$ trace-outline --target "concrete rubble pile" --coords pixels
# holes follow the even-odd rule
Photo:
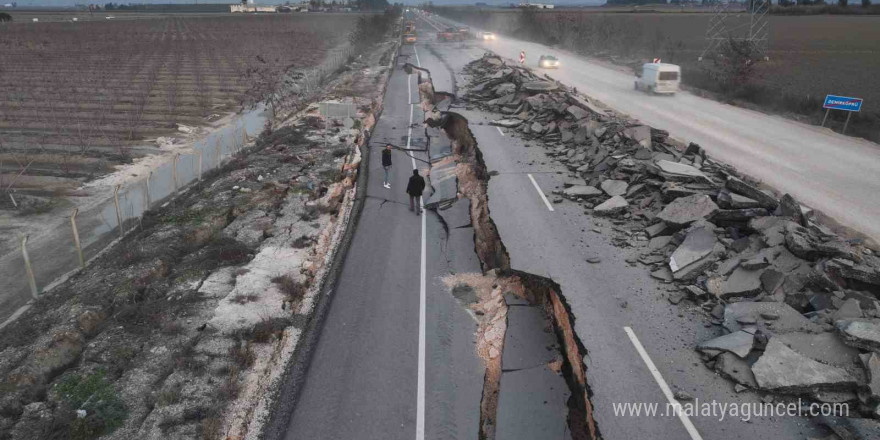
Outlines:
[[[708,320],[726,334],[698,345],[706,365],[734,382],[737,391],[754,390],[807,397],[820,402],[850,402],[851,416],[880,419],[880,258],[859,240],[844,240],[818,221],[816,214],[786,193],[780,198],[756,186],[729,166],[713,161],[700,146],[692,143],[682,150],[673,146],[666,132],[645,126],[603,109],[560,84],[488,54],[466,66],[470,83],[464,98],[465,105],[502,115],[490,124],[507,129],[508,135],[521,137],[529,145],[542,145],[547,155],[570,170],[563,188],[555,192],[554,203],[570,200],[582,205],[588,214],[607,217],[616,233],[612,243],[639,252],[627,262],[649,266],[652,276],[669,284],[668,300],[675,304],[687,300],[704,309]]]

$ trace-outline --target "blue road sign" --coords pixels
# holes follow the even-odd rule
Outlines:
[[[863,101],[861,98],[856,98],[831,95],[827,95],[822,108],[829,109],[842,110],[846,111],[859,112]]]

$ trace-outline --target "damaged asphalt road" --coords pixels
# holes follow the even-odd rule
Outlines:
[[[613,414],[612,403],[658,402],[662,407],[675,396],[685,404],[696,396],[700,401],[755,404],[790,401],[775,393],[745,392],[749,387],[728,381],[702,365],[703,361],[726,376],[738,367],[714,365],[731,356],[695,352],[695,344],[724,334],[703,309],[684,299],[680,287],[653,279],[636,262],[647,258],[633,251],[640,247],[620,238],[622,221],[615,212],[629,212],[624,197],[635,182],[604,180],[601,185],[573,178],[558,149],[546,151],[527,136],[487,124],[504,116],[475,111],[459,111],[467,118],[492,177],[489,182],[490,211],[510,255],[511,268],[545,276],[559,283],[575,315],[576,330],[589,352],[588,376],[596,418],[604,438],[685,438],[690,434],[675,417],[621,417]],[[828,302],[828,312],[836,310],[837,330],[848,345],[862,349],[861,362],[851,348],[842,350],[857,357],[843,371],[821,367],[829,361],[807,348],[824,342],[798,336],[781,341],[798,351],[794,357],[778,343],[766,344],[766,337],[753,348],[765,351],[765,360],[751,366],[764,379],[750,388],[789,392],[811,385],[825,386],[816,379],[830,379],[833,389],[868,389],[865,383],[845,370],[871,371],[872,338],[863,336],[873,331],[873,321],[865,321],[876,311],[858,305],[858,300],[844,301],[858,292],[840,291],[847,296]],[[750,435],[790,438],[827,435],[835,422],[810,423],[807,419],[795,417],[753,417],[748,424],[737,419],[690,418],[698,433],[708,438],[739,438]],[[711,214],[721,225],[744,221],[729,215],[768,216],[769,197],[733,180],[723,192],[725,210],[690,202],[687,209],[664,211],[666,223],[686,225]],[[670,245],[666,259],[672,272],[702,259],[713,251],[706,238],[691,233],[655,245],[660,249]],[[782,312],[748,313],[749,302],[735,304],[724,316],[726,321],[762,324],[762,334],[787,333]],[[751,278],[742,274],[728,279],[725,287],[712,292],[722,298],[744,297],[780,287],[779,281],[763,275],[756,286]],[[466,63],[482,56],[482,48],[438,44],[430,52],[446,59],[435,64],[451,63],[454,71],[460,74]],[[832,276],[855,280],[843,285],[858,289],[853,282],[872,283],[870,267],[829,262]],[[812,261],[825,247],[813,235],[797,232],[784,245]],[[632,344],[625,338],[624,327],[629,327],[672,390],[666,397]],[[697,182],[704,177],[692,174],[693,168],[669,161],[658,164],[665,179]],[[746,252],[747,258],[730,263],[732,272],[738,264],[745,271],[759,271],[778,259],[778,252],[768,256]],[[780,380],[772,365],[803,365],[816,361],[815,375],[795,376],[792,381]],[[612,218],[599,217],[599,212],[616,198],[624,199],[619,208],[608,208]],[[814,399],[855,399],[855,394],[814,394]],[[870,419],[850,419],[868,423],[837,435],[855,435],[859,429],[873,430]],[[668,202],[690,194],[670,189]],[[839,353],[842,343],[819,345]],[[669,235],[647,228],[651,237]],[[753,347],[736,348],[744,357]],[[597,203],[584,203],[583,198],[598,197]],[[428,55],[422,54],[423,64],[432,63]],[[779,204],[793,206],[785,196]],[[800,307],[793,297],[784,301]],[[566,203],[563,197],[570,198],[580,203]],[[584,216],[585,208],[596,216]],[[821,322],[830,321],[819,312]],[[807,313],[814,322],[818,315]],[[431,71],[435,77],[444,72]]]

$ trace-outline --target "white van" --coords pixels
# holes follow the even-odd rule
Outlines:
[[[636,73],[635,89],[658,94],[674,94],[678,91],[680,82],[681,74],[680,66],[672,64],[662,63],[647,63],[642,66],[641,71]]]

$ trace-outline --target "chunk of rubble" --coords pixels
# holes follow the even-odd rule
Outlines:
[[[695,182],[702,182],[713,183],[703,172],[692,166],[666,160],[659,160],[655,163],[660,170],[662,176],[668,181]]]
[[[721,375],[728,378],[741,385],[754,389],[758,388],[757,382],[748,362],[731,352],[723,352],[714,358],[715,363],[713,368]]]
[[[708,227],[704,226],[702,227],[696,227],[689,231],[685,239],[679,247],[673,253],[669,261],[669,266],[672,271],[676,272],[688,265],[704,257],[713,251],[716,241],[716,236],[713,230]]]
[[[880,354],[876,353],[865,353],[860,357],[867,375],[867,386],[874,400],[880,401]]]
[[[677,199],[665,207],[656,217],[665,222],[672,227],[681,228],[690,224],[698,220],[705,219],[714,214],[718,209],[717,205],[710,199],[708,195],[694,195]]]
[[[626,194],[628,186],[627,182],[620,180],[614,180],[610,179],[602,182],[600,185],[603,191],[610,196],[621,196]]]
[[[652,144],[651,133],[651,128],[647,126],[637,126],[626,128],[623,133],[625,137],[633,140],[638,143],[642,146],[646,148],[650,148]]]
[[[532,92],[544,92],[553,91],[558,89],[558,85],[554,82],[538,80],[539,81],[532,81],[526,82],[522,84],[522,88],[527,91]]]
[[[733,353],[741,358],[745,358],[752,349],[754,342],[754,328],[747,328],[703,342],[697,345],[697,350],[710,350],[725,351]]]
[[[783,343],[800,354],[819,362],[851,370],[856,368],[860,360],[858,350],[845,344],[838,335],[832,332],[815,333],[796,332],[776,335]]]
[[[738,302],[729,304],[725,307],[723,325],[729,331],[734,332],[742,329],[743,325],[753,325],[767,320],[761,316],[775,316],[772,327],[774,333],[807,332],[817,332],[821,330],[819,326],[803,316],[788,304],[772,302]]]
[[[854,280],[873,285],[880,286],[880,269],[862,264],[857,264],[849,260],[840,258],[836,258],[825,263],[825,268],[829,273],[842,278]]]
[[[880,431],[880,421],[863,418],[852,418],[842,417],[822,416],[819,420],[822,425],[826,426],[833,431],[837,438],[844,440],[876,440]]]
[[[761,205],[756,201],[750,198],[734,193],[733,193],[725,189],[720,191],[717,196],[717,204],[721,207],[727,209],[738,209],[757,208]]]
[[[758,202],[760,206],[769,209],[774,209],[778,206],[778,202],[776,198],[752,186],[733,176],[729,176],[726,182],[726,187],[731,191],[745,196]]]
[[[737,297],[752,297],[757,295],[763,291],[763,287],[761,282],[762,270],[749,270],[743,267],[738,267],[722,285],[722,291],[720,297],[726,299]]]
[[[580,120],[589,117],[589,112],[578,106],[574,105],[569,105],[565,110],[565,112],[572,116],[576,120]]]
[[[505,128],[514,128],[522,124],[524,122],[519,119],[503,119],[499,120],[489,121],[489,125],[497,126]]]
[[[593,208],[593,213],[597,215],[612,215],[622,211],[626,209],[629,205],[627,201],[623,197],[619,196],[614,196],[597,206]]]
[[[880,319],[855,319],[853,320],[842,320],[835,323],[836,328],[843,341],[848,345],[865,350],[872,351],[876,353],[880,353]]]
[[[679,269],[679,270],[674,273],[674,279],[678,281],[693,281],[707,270],[718,258],[724,251],[724,246],[720,243],[715,243],[711,253],[692,263]]]
[[[574,185],[563,190],[563,194],[573,197],[580,197],[587,198],[596,197],[601,195],[604,193],[602,191],[592,186],[582,185]]]
[[[587,184],[586,180],[579,178],[568,178],[570,179],[566,179],[563,183],[564,188],[569,188],[575,186],[587,186]]]
[[[796,352],[784,344],[781,338],[772,337],[768,343],[763,354],[751,368],[760,389],[789,392],[804,392],[815,388],[838,389],[845,389],[854,388],[857,384],[856,378],[844,369],[820,363]]]

